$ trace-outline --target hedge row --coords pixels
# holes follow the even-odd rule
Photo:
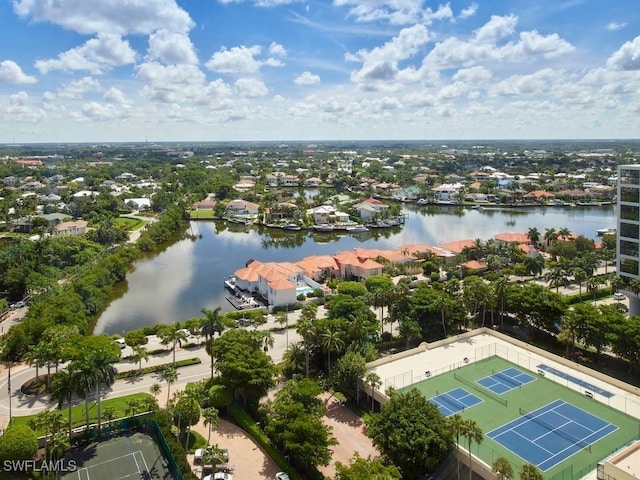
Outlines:
[[[178,361],[174,364],[172,363],[168,363],[159,365],[151,366],[143,368],[142,373],[143,375],[152,373],[156,373],[161,372],[170,367],[178,368],[183,367],[200,364],[202,359],[195,357]],[[130,370],[116,373],[116,379],[123,379],[135,377],[141,374],[139,368],[134,370]]]
[[[236,404],[232,404],[229,408],[229,412],[235,423],[252,436],[255,440],[277,464],[281,470],[287,472],[292,480],[305,480],[302,476],[290,466],[284,457],[275,447],[270,440],[246,411]]]

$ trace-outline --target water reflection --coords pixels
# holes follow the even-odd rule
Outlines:
[[[264,261],[296,261],[311,255],[329,255],[358,247],[390,249],[411,243],[424,243],[435,245],[455,240],[480,238],[486,240],[501,232],[527,232],[529,228],[536,227],[543,235],[546,228],[566,228],[590,238],[596,238],[596,229],[616,225],[615,208],[549,208],[520,210],[506,209],[492,209],[474,210],[455,207],[436,207],[422,208],[412,205],[405,205],[406,222],[404,226],[388,229],[372,229],[361,234],[322,233],[259,228],[224,222],[193,222],[189,232],[196,238],[178,241],[154,257],[142,259],[128,276],[126,284],[120,286],[120,294],[105,311],[97,323],[96,332],[118,333],[152,323],[168,323],[193,317],[200,317],[202,308],[212,309],[221,306],[224,312],[233,309],[225,298],[223,279],[253,259]]]

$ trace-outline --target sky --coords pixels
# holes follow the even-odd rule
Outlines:
[[[455,0],[445,3],[423,0],[0,0],[0,143],[72,142],[253,141],[488,139],[599,139],[640,137],[640,4],[635,0]]]

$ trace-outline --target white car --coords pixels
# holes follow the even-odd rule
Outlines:
[[[204,477],[204,480],[233,480],[233,478],[232,474],[224,472],[216,472],[216,473],[212,475],[208,475]]]
[[[620,301],[625,299],[627,297],[623,294],[618,292],[619,293],[615,293],[614,298],[616,300]]]
[[[123,349],[127,346],[124,338],[119,338],[114,341],[119,345],[121,349]]]
[[[290,480],[290,478],[286,472],[278,472],[275,477],[276,479],[277,480]]]

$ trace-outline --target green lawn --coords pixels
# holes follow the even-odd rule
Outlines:
[[[133,218],[125,217],[119,217],[114,220],[114,224],[118,226],[123,226],[129,231],[133,231],[137,230],[142,227],[146,223],[142,220]]]
[[[195,219],[215,219],[214,210],[212,209],[205,209],[203,210],[193,210],[189,212],[190,216],[190,218]]]
[[[571,404],[618,427],[618,429],[591,445],[591,453],[585,449],[581,450],[545,472],[545,479],[577,479],[596,468],[597,462],[621,447],[638,438],[640,434],[640,425],[639,420],[537,374],[494,355],[486,359],[401,389],[403,391],[415,387],[428,399],[457,388],[461,388],[481,399],[482,403],[465,409],[460,415],[464,418],[473,418],[485,434],[520,417],[520,408],[530,412],[559,399]],[[500,395],[485,394],[486,390],[475,381],[510,367],[514,367],[535,377],[534,381]],[[498,456],[505,456],[517,472],[523,463],[522,459],[495,441],[485,436],[480,446],[472,445],[472,452],[490,465]],[[471,382],[473,387],[454,378],[454,373]],[[507,400],[507,407],[494,397]],[[462,445],[466,447],[464,439]]]
[[[103,417],[107,407],[112,407],[116,409],[116,414],[113,419],[125,417],[132,413],[127,404],[128,401],[135,399],[153,398],[151,394],[145,393],[139,393],[116,398],[103,400],[101,403],[101,410]],[[84,402],[80,405],[76,405],[72,407],[72,424],[73,428],[86,425],[85,406]],[[97,403],[93,401],[89,401],[89,418],[91,424],[97,422]],[[16,425],[29,425],[29,422],[38,415],[30,415],[28,416],[13,417],[13,423]],[[61,410],[66,422],[68,418],[68,409],[65,405]],[[40,435],[44,435],[45,431],[36,431]]]

